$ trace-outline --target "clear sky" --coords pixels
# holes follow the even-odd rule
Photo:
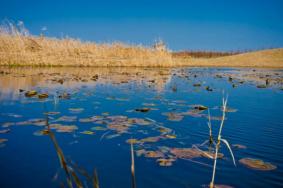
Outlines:
[[[133,44],[138,44],[151,45],[155,39],[160,38],[164,40],[172,50],[182,50],[186,49],[197,50],[219,50],[223,51],[238,50],[246,50],[276,47],[283,47],[283,0],[182,0],[154,0],[126,1],[120,0],[102,1],[90,0],[86,1],[80,0],[68,0],[64,1],[54,0],[47,0],[44,2],[37,0],[0,0],[0,20],[9,19],[16,21],[19,20],[23,21],[32,34],[38,35],[41,31],[41,27],[47,27],[46,35],[55,37],[68,36],[88,41],[103,42],[121,41]]]

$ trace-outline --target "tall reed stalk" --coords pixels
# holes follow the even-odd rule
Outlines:
[[[223,124],[224,126],[225,116],[227,107],[228,95],[225,100],[223,97],[222,104],[223,104],[222,107],[223,114],[222,112],[222,117],[218,134],[216,146],[215,150],[214,161],[212,177],[210,184],[210,188],[213,188],[214,186],[215,177],[216,171],[217,162],[218,154],[220,147],[221,142],[222,142],[226,145],[229,150],[233,160],[234,165],[236,166],[236,165],[233,153],[229,144],[227,140],[223,139],[221,135],[222,134]]]

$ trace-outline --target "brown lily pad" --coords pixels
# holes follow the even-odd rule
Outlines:
[[[170,151],[172,154],[179,158],[186,158],[190,159],[194,158],[201,157],[201,152],[199,150],[192,148],[172,148]]]
[[[264,162],[263,160],[250,158],[242,158],[244,159],[240,159],[239,162],[245,166],[252,169],[257,170],[267,171],[271,170],[275,170],[277,167],[274,165],[268,162]]]
[[[160,159],[155,160],[158,162],[160,166],[164,166],[169,167],[167,166],[172,166],[173,163],[171,163],[175,161],[175,159],[169,158],[170,159],[162,158]]]
[[[136,139],[129,139],[125,141],[129,144],[136,144],[141,143]]]
[[[164,154],[162,152],[158,151],[146,151],[145,156],[145,157],[150,158],[163,158],[164,156]]]
[[[181,121],[182,120],[184,116],[183,117],[180,113],[176,113],[170,112],[168,113],[163,113],[162,115],[168,116],[167,117],[167,119],[171,121]]]
[[[150,137],[144,138],[140,140],[141,143],[150,142],[156,142],[160,140],[160,136],[155,136],[157,137]]]
[[[48,94],[46,93],[41,93],[43,94],[38,94],[38,98],[41,99],[48,98]]]
[[[36,95],[37,95],[37,91],[33,90],[29,91],[28,90],[25,94],[26,97],[32,97]]]

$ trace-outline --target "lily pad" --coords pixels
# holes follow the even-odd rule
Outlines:
[[[194,158],[201,157],[201,152],[199,150],[192,148],[173,148],[169,151],[178,158],[186,158],[190,159]]]
[[[38,98],[41,99],[48,98],[48,94],[46,93],[41,93],[43,94],[38,94]]]
[[[63,116],[59,118],[55,121],[69,122],[73,122],[76,121],[77,117],[78,116]]]
[[[33,135],[38,136],[48,135],[49,134],[49,130],[45,129],[44,130],[40,130],[33,133]]]
[[[145,156],[145,157],[150,158],[163,158],[164,156],[164,154],[162,152],[158,151],[146,151]]]
[[[136,139],[129,139],[125,141],[129,144],[136,144],[141,143]]]
[[[92,127],[91,130],[99,131],[103,131],[108,130],[104,127],[100,126],[94,126],[96,127]]]
[[[264,162],[263,160],[250,158],[242,158],[244,159],[240,159],[239,162],[249,168],[256,170],[260,170],[264,171],[275,170],[277,167],[274,165],[268,162]]]
[[[66,133],[70,133],[78,129],[78,127],[74,125],[63,125],[56,127],[56,132]]]
[[[170,159],[172,158],[166,159],[167,158],[163,158],[155,160],[158,162],[160,166],[172,166],[172,162],[176,161],[174,160],[176,159]]]
[[[152,109],[148,108],[139,108],[135,109],[136,112],[140,112],[145,113],[150,111]]]
[[[37,95],[37,91],[33,90],[29,91],[28,90],[25,94],[26,97],[32,97],[36,95]]]
[[[193,105],[193,108],[197,110],[204,111],[202,110],[207,110],[208,108],[208,107],[201,105]]]
[[[173,121],[181,121],[182,120],[184,116],[183,117],[180,113],[176,113],[171,112],[167,113],[163,113],[163,115],[166,115],[168,120]]]
[[[92,135],[96,133],[92,131],[83,131],[79,133],[89,135]]]
[[[141,139],[140,142],[144,143],[147,142],[156,142],[160,140],[160,136],[155,136],[157,137],[149,137]]]

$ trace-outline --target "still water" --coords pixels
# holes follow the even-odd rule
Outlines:
[[[208,156],[213,156],[214,145],[202,144],[209,139],[209,129],[207,124],[211,118],[213,138],[216,140],[222,114],[222,98],[228,96],[228,101],[222,136],[229,142],[235,157],[236,167],[227,148],[223,142],[219,151],[223,155],[217,162],[215,183],[222,186],[239,187],[283,187],[283,181],[283,71],[271,69],[190,68],[160,69],[128,68],[8,68],[1,67],[0,75],[0,187],[4,188],[29,187],[27,188],[67,187],[65,171],[61,166],[54,144],[47,131],[46,120],[62,151],[69,167],[76,172],[84,187],[93,187],[91,183],[94,169],[96,169],[101,188],[123,188],[131,186],[131,155],[129,143],[133,143],[134,150],[136,183],[138,188],[205,187],[211,182],[213,160]],[[259,160],[253,164],[245,163],[249,158]]]

